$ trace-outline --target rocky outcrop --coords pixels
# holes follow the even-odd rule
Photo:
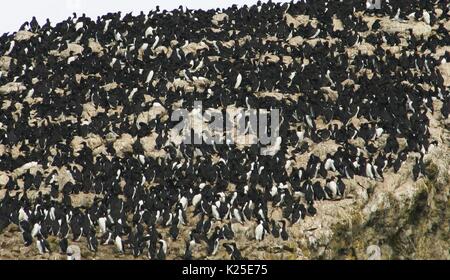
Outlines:
[[[20,92],[26,89],[26,88],[22,83],[18,82],[11,82],[4,85],[0,86],[0,95],[3,94],[5,95],[8,94],[15,92]]]
[[[23,30],[16,32],[14,39],[18,41],[24,41],[28,40],[32,37],[37,35],[29,31]]]

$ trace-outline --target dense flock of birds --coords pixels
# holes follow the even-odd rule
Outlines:
[[[380,10],[368,10],[365,1],[314,1],[284,3],[260,2],[256,5],[204,11],[181,8],[169,12],[158,9],[137,15],[112,13],[94,19],[76,14],[53,26],[48,21],[41,27],[35,19],[22,25],[19,30],[33,33],[28,40],[20,40],[8,32],[0,37],[0,55],[12,58],[8,70],[0,72],[0,86],[15,82],[22,85],[15,90],[0,93],[0,143],[3,149],[0,158],[0,170],[7,174],[6,191],[0,202],[0,233],[11,223],[20,226],[24,246],[36,245],[40,254],[51,251],[47,237],[56,236],[59,241],[58,251],[72,255],[69,245],[85,239],[91,252],[109,244],[116,253],[159,259],[167,258],[169,240],[185,242],[185,253],[174,258],[192,259],[194,247],[205,244],[208,256],[225,249],[233,260],[243,258],[235,238],[234,224],[254,225],[254,239],[261,242],[267,234],[288,241],[290,229],[306,219],[315,219],[315,201],[345,199],[350,181],[357,175],[383,181],[385,171],[397,172],[410,155],[416,160],[411,174],[415,180],[426,173],[423,157],[436,142],[430,134],[428,113],[434,113],[433,101],[443,102],[439,113],[445,119],[449,116],[450,96],[437,66],[450,60],[448,52],[437,58],[432,55],[438,47],[450,44],[449,33],[441,21],[449,16],[448,1],[386,1]],[[163,107],[169,117],[176,108],[192,108],[194,101],[202,101],[205,108],[281,108],[280,140],[272,155],[260,155],[261,144],[239,147],[235,145],[177,144],[171,142],[168,131],[177,124],[160,115],[144,121],[136,116],[157,106]],[[408,31],[406,44],[397,56],[385,47],[401,45],[400,35],[384,32],[379,20],[370,25],[362,18],[367,15],[388,17],[393,21],[421,21],[437,27],[427,39]],[[105,139],[129,133],[133,140],[132,149],[118,155],[113,141],[103,141],[104,149],[96,152],[85,142],[77,152],[70,146],[75,136],[86,138],[93,134]],[[337,144],[336,150],[323,156],[310,153],[313,146],[327,141]],[[72,206],[73,194],[96,194],[90,206]],[[155,150],[164,154],[146,155],[141,138],[155,134]],[[374,46],[373,55],[358,51],[352,56],[346,50],[357,47],[364,42]],[[62,185],[60,170],[63,166],[74,180]],[[282,210],[283,220],[274,220],[269,214],[274,207]],[[297,23],[287,19],[309,14],[309,21]],[[33,161],[43,167],[35,172],[23,167]],[[86,104],[93,106],[97,112],[88,118],[85,117]],[[308,155],[304,165],[296,164],[296,156]],[[333,17],[342,21],[342,29],[334,29]],[[302,38],[301,44],[291,44],[293,38]],[[268,94],[260,96],[261,92],[278,93],[282,98]],[[12,175],[19,167],[25,171],[17,176]],[[443,11],[439,17],[435,12],[437,7]],[[364,145],[359,146],[353,141],[359,139]],[[35,198],[29,198],[30,191],[35,191]]]

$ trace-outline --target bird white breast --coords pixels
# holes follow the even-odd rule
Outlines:
[[[220,200],[216,201],[215,202],[215,206],[218,208],[220,208],[221,202]]]
[[[108,29],[109,25],[111,21],[111,19],[105,21],[105,26],[103,30],[103,33],[106,33]]]
[[[236,79],[236,82],[234,88],[236,89],[240,86],[242,79],[242,75],[239,73]]]
[[[240,223],[242,223],[242,219],[240,215],[239,210],[235,208],[233,211],[234,218]]]
[[[72,56],[68,58],[67,63],[67,64],[71,64],[73,62],[77,59],[77,56]]]
[[[374,178],[371,168],[372,167],[370,163],[369,162],[366,166],[366,173],[367,177],[372,178],[370,179],[374,179]]]
[[[284,167],[286,171],[291,165],[291,160],[287,160],[285,166]]]
[[[140,51],[144,52],[148,47],[148,43],[143,43],[139,49]]]
[[[41,227],[40,225],[36,223],[37,224],[34,224],[31,234],[32,237],[35,237],[39,231],[40,231]]]
[[[145,159],[144,155],[138,155],[139,160],[141,164],[145,164]]]
[[[258,241],[262,240],[264,228],[262,224],[259,224],[255,229],[255,237],[257,241]]]
[[[335,197],[337,193],[337,186],[336,182],[332,181],[328,182],[328,187],[332,192],[332,196]]]
[[[186,197],[183,196],[180,200],[180,204],[182,205],[183,209],[186,209],[187,207],[188,202]]]
[[[230,201],[230,202],[232,205],[237,197],[237,192],[234,192],[232,197]]]
[[[38,247],[39,254],[43,254],[44,252],[41,242],[38,240],[36,242],[37,249]]]
[[[123,250],[122,244],[122,240],[121,240],[120,236],[116,236],[115,240],[115,244],[119,252],[122,252]]]
[[[178,225],[185,225],[185,222],[182,214],[183,214],[182,210],[180,209],[179,208],[178,214],[179,218],[179,222]]]
[[[83,120],[81,123],[81,125],[88,125],[93,121],[89,120]]]
[[[325,163],[325,168],[327,171],[331,170],[336,171],[334,164],[334,160],[330,159],[327,159]]]
[[[249,180],[252,172],[252,170],[251,170],[247,172],[246,175],[247,180]]]
[[[156,214],[155,218],[156,216],[156,221],[159,221],[161,216],[161,214],[160,210],[157,210]]]
[[[258,174],[262,174],[261,173],[264,168],[264,166],[261,166],[258,171]]]
[[[8,50],[5,54],[7,56],[11,53],[15,45],[15,41],[11,41],[10,46]]]
[[[278,188],[276,186],[272,186],[270,193],[273,198],[278,192]]]
[[[430,25],[430,17],[429,13],[425,10],[423,10],[423,18],[425,23],[429,25]]]
[[[53,207],[51,207],[49,214],[50,214],[50,218],[51,220],[55,220],[56,219],[55,214],[55,208]]]
[[[264,220],[265,220],[264,213],[262,209],[259,209],[258,211],[258,215]]]
[[[202,197],[202,195],[201,194],[198,194],[194,195],[194,196],[192,200],[192,204],[195,208],[196,206],[200,201]]]
[[[204,64],[202,59],[200,62],[194,70],[194,72],[195,72],[201,69],[203,66]]]
[[[384,130],[382,129],[384,128],[377,128],[376,131],[376,137],[379,138],[382,134]]]
[[[218,239],[215,239],[214,248],[212,254],[213,255],[215,255],[217,253],[218,249],[219,245],[218,247],[219,243]]]
[[[299,139],[299,142],[301,142],[305,139],[304,138],[305,131],[297,131],[296,134]]]
[[[172,165],[172,169],[174,169],[177,164],[177,162],[174,162]]]
[[[146,30],[144,36],[146,37],[150,35],[153,35],[153,29],[154,31],[153,27],[149,26]]]
[[[148,73],[147,78],[145,81],[146,84],[150,83],[150,82],[153,78],[153,74],[154,74],[153,70],[152,70]]]
[[[153,49],[158,45],[159,41],[159,36],[156,36],[155,39],[155,41],[151,48]]]
[[[301,179],[303,174],[303,172],[301,169],[298,171],[298,175],[299,179]]]
[[[313,123],[311,117],[308,115],[306,115],[306,119],[308,126],[311,126],[309,127],[313,128]]]
[[[219,199],[221,203],[225,203],[226,199],[226,197],[224,193],[223,192],[219,192],[218,195],[221,197]]]
[[[28,221],[28,216],[25,212],[23,208],[20,208],[19,213],[19,218],[18,216],[19,221],[24,221],[22,220]]]
[[[115,40],[118,41],[122,41],[122,38],[120,33],[118,32],[116,32],[115,35]]]
[[[83,24],[84,26],[83,22],[77,22],[75,26],[75,30],[77,31],[82,28],[83,28]]]
[[[162,243],[162,249],[165,254],[166,254],[167,250],[167,243],[163,240],[162,239],[158,241]]]
[[[99,225],[100,229],[101,234],[102,233],[105,233],[106,231],[106,217],[100,217],[98,220]]]
[[[112,62],[109,64],[111,67],[114,65],[117,60],[118,59],[114,58],[110,61]]]
[[[34,89],[30,89],[27,94],[26,98],[31,98],[32,97],[34,93]]]
[[[212,209],[211,207],[212,213],[215,219],[220,220],[220,215],[217,209],[217,206],[216,205],[212,205]]]
[[[330,74],[330,70],[327,70],[326,77],[334,88],[335,84],[333,80],[331,79]]]
[[[319,29],[318,29],[315,34],[311,37],[310,38],[310,39],[314,39],[315,38],[319,35],[321,30]]]
[[[177,164],[176,167],[178,169],[180,169],[183,165],[183,163],[181,162]]]

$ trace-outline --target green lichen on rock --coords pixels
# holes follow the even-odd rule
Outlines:
[[[400,200],[392,193],[384,193],[385,204],[390,206],[377,209],[371,213],[366,221],[359,210],[355,211],[351,228],[345,224],[336,224],[333,230],[334,234],[329,246],[332,259],[368,259],[366,248],[371,245],[377,245],[381,252],[381,259],[450,259],[449,249],[450,245],[450,207],[449,183],[446,168],[439,168],[437,164],[430,162],[427,166],[427,176],[415,183],[416,189],[411,199]]]

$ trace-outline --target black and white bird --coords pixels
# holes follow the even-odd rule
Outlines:
[[[261,219],[255,229],[255,237],[257,241],[260,241],[264,240],[265,235],[267,232],[264,223],[263,219],[262,221]]]
[[[46,253],[50,253],[51,252],[49,243],[48,242],[42,235],[43,234],[38,233],[36,236],[36,246],[38,250],[39,254],[41,254],[41,255]]]

